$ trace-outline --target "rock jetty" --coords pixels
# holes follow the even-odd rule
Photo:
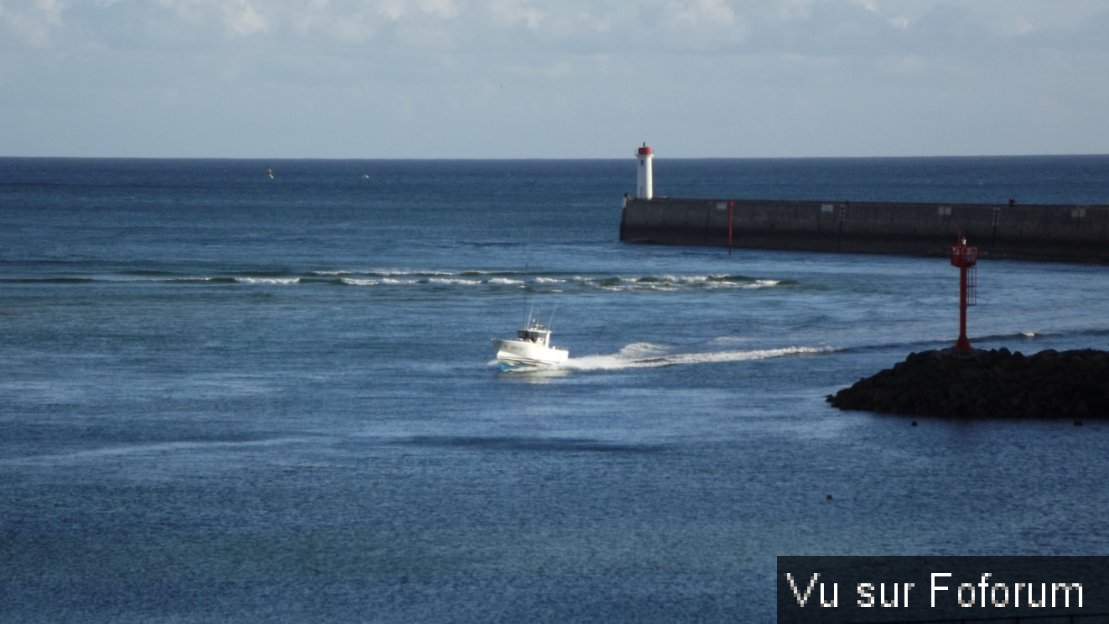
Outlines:
[[[1077,425],[1084,419],[1109,419],[1109,352],[1096,350],[1044,351],[1028,356],[1003,348],[995,350],[976,350],[962,353],[949,350],[935,350],[910,354],[904,361],[826,397],[833,406],[847,410],[860,410],[911,415],[973,419],[988,418],[1073,419]]]

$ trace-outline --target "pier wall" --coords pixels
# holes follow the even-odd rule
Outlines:
[[[666,244],[727,246],[730,210],[732,242],[735,247],[865,253],[947,255],[960,231],[987,257],[1086,262],[1109,262],[1109,205],[1053,205],[926,203],[655,198],[650,200],[626,197],[619,231],[621,241]]]

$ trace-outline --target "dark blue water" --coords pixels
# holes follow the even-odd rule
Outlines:
[[[27,622],[237,621],[562,622],[773,621],[775,556],[827,554],[1109,555],[1108,427],[1097,423],[920,421],[830,409],[824,396],[919,350],[948,346],[956,333],[957,274],[944,260],[626,245],[616,242],[621,196],[634,189],[635,161],[225,161],[0,159],[0,620]],[[1109,157],[656,161],[656,193],[674,196],[1080,203],[1109,203]],[[1109,272],[1099,266],[990,261],[979,266],[979,305],[970,312],[971,341],[1020,351],[1108,346]],[[555,342],[572,352],[566,368],[537,374],[500,374],[493,365],[490,337],[511,334],[533,304],[553,321]]]

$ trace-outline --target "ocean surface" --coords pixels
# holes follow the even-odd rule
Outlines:
[[[622,196],[635,190],[635,160],[541,161],[329,161],[0,159],[0,622],[773,622],[776,555],[1109,555],[1109,425],[1097,422],[941,421],[835,411],[824,397],[917,351],[947,347],[957,335],[957,271],[943,259],[628,245],[617,241]],[[1109,204],[1109,156],[1073,157],[767,160],[655,160],[655,193],[670,196]],[[983,260],[968,329],[974,346],[1018,350],[1109,348],[1109,267]],[[538,373],[501,373],[492,362],[491,337],[511,335],[533,307],[554,327],[554,342],[572,352],[566,367]]]

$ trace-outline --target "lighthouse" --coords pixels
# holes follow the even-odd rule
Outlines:
[[[643,199],[652,199],[653,195],[653,184],[652,167],[653,151],[645,142],[637,150],[638,167],[636,197]]]

